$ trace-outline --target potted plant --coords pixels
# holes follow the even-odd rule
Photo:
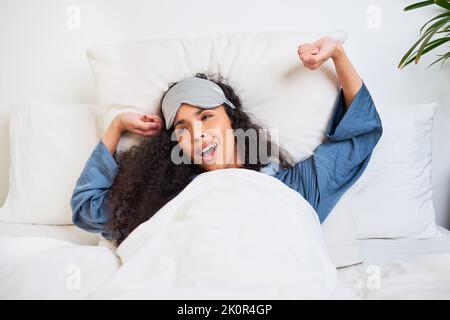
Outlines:
[[[422,55],[450,41],[450,0],[429,0],[427,1],[421,1],[410,5],[404,8],[404,11],[407,11],[427,6],[434,5],[438,6],[443,9],[443,12],[434,17],[424,24],[420,30],[420,37],[405,54],[399,63],[398,68],[402,68],[414,61],[417,65]],[[450,56],[450,51],[438,56],[440,57],[427,67],[427,68],[442,60],[441,67]]]

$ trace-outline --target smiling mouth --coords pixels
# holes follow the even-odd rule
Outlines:
[[[215,143],[209,145],[202,150],[201,155],[204,161],[209,161],[213,159],[216,153],[217,144]]]

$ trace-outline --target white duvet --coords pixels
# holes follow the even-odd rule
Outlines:
[[[174,199],[159,211],[156,215],[133,231],[115,252],[105,247],[81,246],[51,239],[2,237],[0,241],[0,297],[5,298],[70,298],[117,299],[140,298],[165,299],[211,299],[272,298],[276,299],[327,298],[333,293],[337,279],[337,274],[324,241],[321,227],[314,209],[297,193],[275,178],[254,171],[241,169],[228,169],[209,172],[200,175]]]
[[[147,222],[134,231],[122,244],[116,252],[123,264],[108,282],[93,294],[93,298],[268,298],[324,298],[330,295],[334,288],[336,280],[336,270],[330,259],[317,216],[312,207],[298,194],[273,177],[253,171],[241,169],[226,169],[205,173],[197,177],[185,190]]]

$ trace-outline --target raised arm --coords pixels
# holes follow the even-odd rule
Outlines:
[[[114,155],[119,140],[121,136],[123,131],[122,126],[119,121],[117,117],[116,117],[105,132],[102,137],[102,140],[104,144],[108,150],[111,155]]]
[[[305,66],[312,70],[316,69],[329,58],[333,59],[337,74],[342,85],[339,95],[330,120],[325,132],[327,139],[317,147],[311,156],[298,162],[294,166],[280,170],[274,176],[301,194],[315,209],[321,223],[325,220],[341,197],[357,180],[363,173],[369,162],[371,155],[383,132],[381,121],[369,91],[354,69],[344,52],[342,46],[334,40],[321,38],[313,44],[302,44],[298,51],[300,58]]]
[[[101,232],[104,237],[108,239],[115,239],[114,232],[109,232],[105,227],[111,218],[110,209],[106,200],[108,194],[114,182],[119,169],[119,165],[113,157],[119,140],[124,131],[131,131],[146,136],[154,135],[159,133],[162,127],[162,122],[158,116],[149,114],[143,115],[135,113],[123,113],[116,117],[105,132],[88,159],[81,174],[76,183],[70,203],[72,210],[72,219],[74,224],[83,229],[90,232]]]
[[[330,58],[331,58],[334,64],[337,76],[343,91],[345,103],[347,107],[351,105],[351,103],[358,92],[362,85],[362,81],[358,74],[351,63],[341,43],[333,38],[328,37],[324,37],[310,44],[308,43],[303,44],[298,47],[298,54],[305,67],[312,70],[316,69]]]

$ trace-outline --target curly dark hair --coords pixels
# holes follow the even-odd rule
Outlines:
[[[107,201],[109,202],[111,218],[106,227],[116,235],[115,246],[119,246],[122,241],[138,226],[149,219],[160,209],[184,189],[196,175],[203,173],[205,169],[196,164],[188,163],[175,164],[171,159],[171,153],[177,142],[172,139],[173,127],[168,130],[163,129],[159,135],[145,138],[125,151],[118,153],[117,158],[119,165],[119,170],[112,186],[107,195]],[[235,109],[224,107],[232,123],[232,129],[242,131],[253,129],[259,132],[264,131],[262,126],[246,112],[242,108],[240,100],[231,86],[225,83],[223,77],[219,75],[217,80],[202,73],[197,73],[196,76],[213,81],[222,88],[228,100],[234,104]],[[263,163],[258,151],[256,157],[257,161],[250,161],[250,148],[245,140],[245,154],[243,168],[258,171],[269,163]],[[288,167],[292,165],[292,158],[284,149],[277,145],[278,149],[278,161],[281,167]],[[268,132],[264,136],[257,135],[257,145],[266,144],[267,154],[271,154],[272,141]],[[160,107],[164,97],[171,87],[178,82],[170,84],[160,101]]]

